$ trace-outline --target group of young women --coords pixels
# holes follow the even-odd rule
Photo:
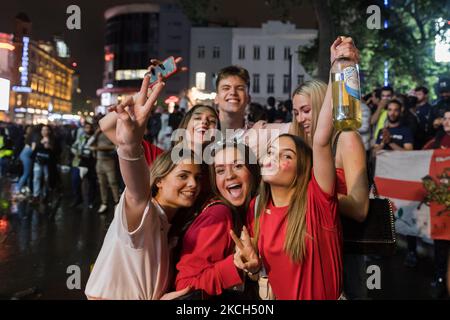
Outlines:
[[[174,147],[181,143],[189,150],[180,157],[173,159],[171,150],[163,152],[143,140],[146,123],[158,96],[165,85],[161,78],[148,97],[149,78],[145,76],[140,92],[129,105],[120,105],[116,108],[117,120],[114,141],[117,147],[121,173],[126,186],[85,290],[88,299],[258,299],[256,287],[259,275],[266,273],[274,299],[339,299],[343,290],[343,266],[342,235],[339,212],[361,221],[367,213],[368,197],[363,144],[355,132],[334,133],[332,117],[331,86],[319,81],[308,82],[296,90],[293,97],[295,121],[291,124],[290,133],[281,135],[268,146],[267,152],[257,161],[250,148],[235,141],[215,141],[213,148],[213,165],[195,163],[195,151],[205,146],[205,132],[210,129],[220,129],[219,117],[215,109],[204,105],[195,106],[186,115],[180,126],[188,132]],[[332,61],[338,46],[353,49],[350,53],[340,50],[342,55],[355,54],[351,40],[345,44],[340,37],[332,45]]]

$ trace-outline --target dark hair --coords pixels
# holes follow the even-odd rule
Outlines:
[[[219,117],[217,111],[212,107],[208,105],[198,104],[194,106],[183,116],[183,117],[178,127],[174,129],[186,129],[192,117],[197,110],[203,108],[208,110],[215,115],[215,116],[217,120],[217,128],[215,129],[219,130],[221,129],[220,124]],[[182,141],[182,137],[177,141],[172,141],[172,146],[173,146]]]
[[[215,86],[216,84],[216,91],[218,90],[220,81],[224,79],[229,77],[234,76],[241,78],[246,84],[247,85],[247,89],[250,90],[250,78],[249,73],[245,68],[238,66],[232,65],[234,66],[229,66],[224,68],[220,70],[217,76]]]
[[[390,86],[385,86],[381,88],[380,93],[381,95],[381,91],[390,91],[393,95],[394,91],[393,88]]]
[[[267,98],[267,104],[270,106],[274,107],[276,102],[275,98],[272,96],[271,96]]]
[[[419,86],[417,87],[416,87],[414,91],[416,92],[421,91],[426,95],[428,94],[429,90],[424,86]]]
[[[407,96],[405,99],[405,109],[408,110],[413,108],[416,107],[418,99],[414,96]]]
[[[250,173],[252,178],[250,182],[250,189],[243,206],[239,208],[236,208],[229,203],[220,193],[217,187],[215,174],[215,168],[214,164],[210,166],[210,181],[212,190],[215,198],[220,199],[225,205],[229,207],[233,215],[233,229],[238,235],[245,221],[245,216],[249,207],[250,202],[257,194],[261,181],[261,170],[256,157],[250,148],[246,145],[235,142],[227,142],[217,146],[213,151],[213,157],[219,152],[229,148],[233,148],[242,154],[245,160],[245,166]]]
[[[397,104],[400,108],[400,112],[403,106],[402,102],[400,100],[396,99],[392,99],[387,103],[387,107],[388,106],[393,103],[393,104]]]
[[[284,102],[284,106],[286,107],[289,112],[292,112],[293,108],[293,104],[292,99],[289,99]]]
[[[258,103],[253,103],[253,102],[249,104],[249,112],[247,120],[251,122],[257,122],[261,120],[268,120],[267,112],[266,111],[262,105]]]
[[[381,99],[381,89],[379,88],[375,88],[377,89],[374,89],[375,96],[377,99]]]

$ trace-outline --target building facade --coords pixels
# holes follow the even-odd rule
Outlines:
[[[70,114],[72,111],[72,76],[75,71],[58,59],[50,49],[48,44],[40,44],[27,36],[23,36],[20,40],[16,38],[15,45],[15,67],[19,72],[14,79],[11,94],[11,105],[15,120],[28,123],[45,122],[50,114],[54,113],[59,114]]]
[[[106,28],[105,51],[105,67],[103,87],[96,92],[101,97],[102,105],[107,106],[117,102],[122,96],[139,90],[142,79],[152,58],[162,59],[171,56],[184,58],[183,66],[189,64],[189,49],[190,41],[189,37],[190,23],[177,5],[173,4],[134,4],[114,7],[109,9],[105,12]],[[188,74],[178,74],[171,79],[171,85],[166,88],[164,95],[178,95],[180,91],[186,88],[188,84]]]
[[[13,78],[14,70],[14,52],[15,48],[13,40],[14,36],[11,34],[0,33],[0,121],[10,120],[9,115],[11,82]]]
[[[11,88],[9,113],[13,121],[21,123],[46,123],[52,114],[70,114],[72,111],[72,77],[75,71],[67,65],[68,60],[61,58],[58,54],[58,49],[55,43],[35,40],[31,38],[31,23],[27,16],[23,13],[16,16],[16,29],[13,44],[14,48],[13,55],[13,71],[11,74]]]
[[[215,92],[215,79],[218,71],[224,67],[232,64],[232,46],[233,28],[204,27],[191,28],[191,42],[190,65],[190,88],[195,87],[199,90],[210,92]]]
[[[260,28],[192,28],[191,35],[191,69],[190,87],[201,84],[201,79],[205,73],[205,91],[215,91],[213,84],[215,76],[220,69],[230,64],[242,66],[249,71],[251,79],[251,86],[250,91],[253,101],[265,104],[268,97],[272,96],[281,101],[289,99],[291,91],[298,85],[311,78],[299,61],[298,56],[298,51],[300,47],[308,45],[317,37],[317,30],[311,29],[297,29],[295,25],[278,21],[269,21]],[[216,58],[218,50],[223,57]]]

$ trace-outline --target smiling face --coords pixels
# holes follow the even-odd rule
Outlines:
[[[245,164],[245,160],[240,151],[233,147],[228,147],[217,152],[214,159],[214,168],[216,184],[217,189],[221,195],[235,207],[239,207],[243,205],[248,197],[250,196],[252,175]]]
[[[301,128],[302,127],[306,135],[309,137],[311,136],[312,124],[312,112],[311,99],[307,96],[302,94],[298,94],[293,97],[293,111],[295,119]]]
[[[443,127],[445,132],[449,135],[450,135],[450,111],[446,111],[448,112],[445,112],[443,120]]]
[[[389,104],[387,110],[388,121],[393,124],[398,123],[400,119],[401,111],[401,106],[396,103],[392,102],[390,103]]]
[[[381,99],[384,100],[391,100],[393,97],[393,92],[390,90],[382,90],[381,93]]]
[[[172,208],[191,207],[194,203],[200,192],[201,169],[199,165],[192,164],[192,159],[186,159],[181,162],[168,174],[156,184],[158,191],[156,198],[161,204]]]
[[[217,129],[218,125],[218,120],[216,116],[212,111],[207,108],[198,108],[193,114],[186,127],[188,140],[190,140],[191,146],[194,150],[194,145],[199,144],[203,144],[205,141],[205,135],[208,130],[213,129]]]
[[[294,142],[290,137],[283,136],[273,142],[270,147],[266,156],[263,160],[261,173],[263,181],[272,186],[291,188],[296,177],[297,173],[297,159],[296,146]]]
[[[240,113],[244,114],[245,108],[250,101],[250,97],[248,92],[248,88],[246,82],[241,78],[237,76],[230,76],[221,80],[218,85],[216,98],[215,99],[215,103],[218,105],[219,113]]]

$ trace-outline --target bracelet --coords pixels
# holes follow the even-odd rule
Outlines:
[[[144,155],[144,151],[141,145],[141,151],[139,157],[133,158],[123,157],[125,156],[121,155],[120,148],[119,146],[116,151],[119,158],[123,160],[130,161],[137,161],[141,159]]]

